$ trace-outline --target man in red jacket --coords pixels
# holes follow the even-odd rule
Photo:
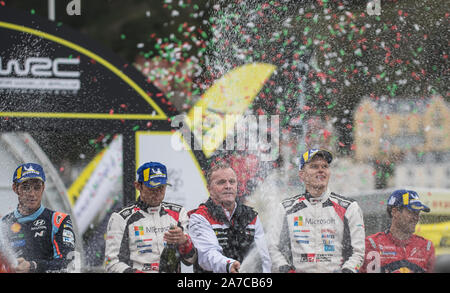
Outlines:
[[[419,212],[430,212],[430,209],[421,202],[418,195],[414,190],[395,190],[389,197],[387,205],[387,212],[391,219],[391,227],[385,232],[380,232],[366,237],[365,244],[365,260],[360,272],[404,273],[415,273],[432,272],[434,268],[435,258],[435,251],[432,242],[414,234],[416,225],[419,219]]]

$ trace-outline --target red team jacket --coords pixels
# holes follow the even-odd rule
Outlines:
[[[364,263],[360,270],[361,273],[370,272],[393,273],[416,273],[433,272],[435,261],[435,250],[431,241],[413,234],[409,239],[403,241],[395,238],[390,232],[381,232],[368,236],[365,240],[365,258]]]

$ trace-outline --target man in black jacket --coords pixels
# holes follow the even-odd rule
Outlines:
[[[227,163],[219,163],[211,168],[207,175],[207,181],[210,198],[196,209],[189,213],[189,233],[198,251],[198,261],[194,266],[194,272],[237,273],[243,260],[255,245],[262,262],[262,272],[266,273],[271,271],[271,261],[269,256],[262,225],[256,211],[240,202],[237,198],[237,180],[235,171]]]
[[[14,172],[12,189],[18,196],[18,204],[17,209],[2,218],[2,227],[6,235],[17,258],[17,265],[12,269],[17,273],[40,272],[66,272],[68,266],[75,254],[75,238],[72,223],[69,215],[59,212],[53,211],[44,207],[41,203],[45,186],[45,174],[43,169],[39,164],[31,163],[27,163],[19,166]]]

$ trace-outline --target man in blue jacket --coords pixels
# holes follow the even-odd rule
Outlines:
[[[12,189],[18,196],[18,206],[14,211],[2,218],[2,225],[17,259],[17,265],[12,269],[17,273],[42,272],[65,272],[74,255],[75,247],[75,238],[72,224],[70,216],[64,213],[53,211],[44,207],[41,203],[45,186],[45,174],[43,169],[39,164],[31,163],[27,163],[18,166],[14,173],[13,180]]]

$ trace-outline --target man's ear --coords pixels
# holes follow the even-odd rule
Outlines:
[[[299,177],[302,182],[304,181],[304,171],[302,168],[300,171],[299,169],[298,175]]]
[[[18,195],[18,184],[14,182],[12,185],[12,188],[14,192]]]
[[[141,183],[136,181],[134,183],[135,188],[139,191],[140,191]]]
[[[398,213],[401,213],[401,209],[397,207],[393,207],[391,212],[392,218],[397,217]]]

